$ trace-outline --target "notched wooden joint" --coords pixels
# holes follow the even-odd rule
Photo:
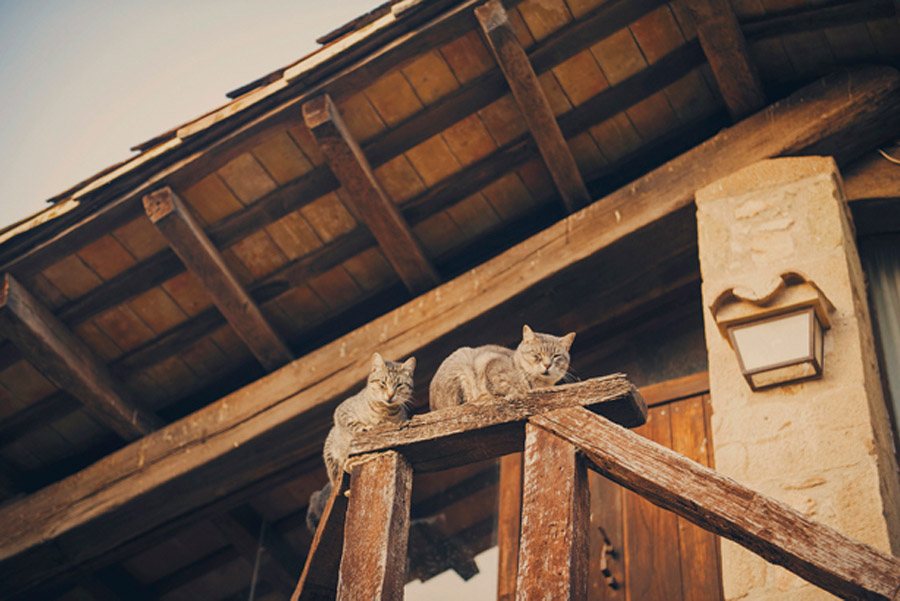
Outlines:
[[[169,187],[165,187],[147,194],[142,199],[145,212],[151,221],[155,223],[172,213],[176,210],[175,192]]]

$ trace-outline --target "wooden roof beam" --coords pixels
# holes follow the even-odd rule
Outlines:
[[[720,92],[733,119],[738,120],[757,111],[766,105],[766,99],[757,69],[750,56],[747,44],[729,0],[686,0],[686,6],[694,18],[697,29],[697,34]]]
[[[84,469],[81,473],[0,508],[0,578],[12,599],[26,595],[28,590],[71,574],[84,564],[209,506],[211,499],[228,499],[318,453],[328,424],[327,416],[335,401],[354,389],[366,376],[369,356],[375,349],[395,358],[438,347],[450,334],[471,335],[503,314],[516,299],[533,299],[579,266],[589,265],[602,252],[667,216],[690,208],[696,190],[740,168],[769,157],[811,153],[834,154],[843,165],[900,131],[900,74],[887,66],[835,74],[808,86],[694,148],[563,221],[556,224],[433,291],[382,316],[265,377]],[[304,437],[295,436],[298,424],[322,428]]]
[[[440,278],[411,229],[396,205],[383,190],[359,144],[348,130],[337,108],[328,95],[324,94],[304,103],[302,107],[303,119],[315,138],[333,173],[347,192],[347,201],[372,233],[388,261],[411,292],[420,293],[439,284]]]
[[[502,72],[566,208],[570,213],[590,203],[591,198],[578,167],[527,55],[515,35],[501,0],[490,0],[474,10],[486,39]]]
[[[209,293],[212,300],[235,331],[263,366],[271,372],[294,359],[291,351],[268,322],[257,305],[236,278],[191,212],[170,187],[164,187],[145,196],[143,202],[146,214],[183,262]]]
[[[0,335],[10,340],[27,360],[58,387],[80,400],[92,415],[127,440],[134,440],[162,426],[162,421],[151,412],[141,407],[128,390],[115,379],[100,359],[8,272],[3,277],[0,293]]]

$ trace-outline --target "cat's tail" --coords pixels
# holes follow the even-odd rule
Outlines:
[[[309,499],[306,518],[306,524],[310,533],[315,534],[317,529],[326,505],[332,493],[332,485],[330,480],[323,488],[312,493]]]

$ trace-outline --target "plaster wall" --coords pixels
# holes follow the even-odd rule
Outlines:
[[[833,159],[822,157],[766,159],[696,192],[704,319],[713,412],[712,427],[716,469],[744,484],[787,503],[808,516],[884,551],[900,550],[900,529],[897,469],[875,351],[863,276],[839,174]],[[773,279],[788,271],[797,271],[818,285],[835,307],[825,341],[823,378],[753,393],[742,376],[735,354],[716,326],[708,306],[722,291],[738,285],[764,291]],[[830,598],[826,593],[728,541],[722,541],[723,581],[726,599],[804,600]]]

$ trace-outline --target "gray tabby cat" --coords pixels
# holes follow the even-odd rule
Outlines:
[[[522,341],[515,350],[495,345],[487,345],[475,348],[465,347],[456,350],[441,363],[430,384],[430,409],[435,410],[467,403],[483,403],[518,395],[533,389],[550,386],[560,381],[567,373],[570,359],[569,350],[575,338],[574,332],[561,337],[535,332],[526,324],[523,328]]]
[[[314,532],[334,485],[340,481],[349,453],[350,446],[354,435],[385,423],[397,423],[408,420],[408,405],[412,402],[413,380],[416,359],[412,357],[401,363],[384,360],[379,353],[374,353],[366,386],[360,392],[343,401],[334,412],[334,424],[325,441],[323,455],[329,480],[324,488],[311,494],[307,516],[307,527]]]

